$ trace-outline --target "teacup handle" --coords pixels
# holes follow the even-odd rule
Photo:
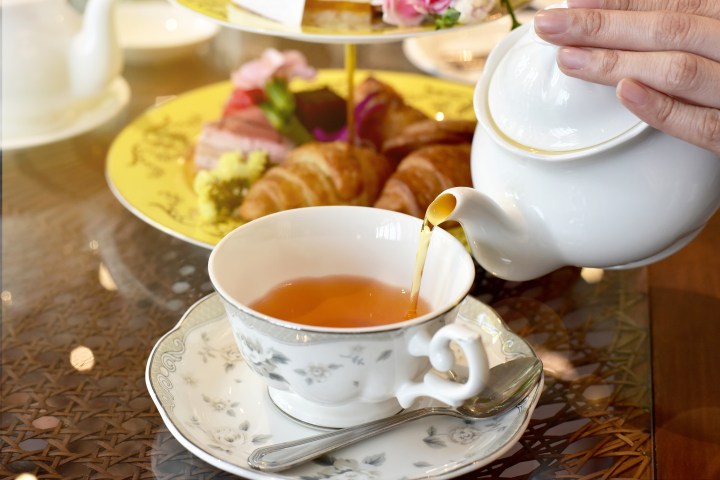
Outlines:
[[[444,326],[430,338],[427,334],[418,334],[410,341],[409,350],[412,355],[428,357],[432,366],[438,371],[449,371],[456,363],[455,355],[449,344],[454,341],[462,350],[468,363],[468,380],[464,383],[460,383],[449,380],[431,371],[425,374],[422,382],[411,382],[402,385],[395,394],[402,408],[407,408],[419,397],[430,397],[455,407],[460,406],[464,401],[480,392],[485,384],[489,370],[487,355],[482,344],[480,332],[472,329],[467,326],[454,323]]]

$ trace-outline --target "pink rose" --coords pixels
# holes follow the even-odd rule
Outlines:
[[[417,11],[426,15],[429,14],[440,14],[444,12],[451,4],[452,0],[413,0],[413,5]]]
[[[417,10],[415,7],[417,0],[383,0],[383,21],[388,24],[400,26],[418,26],[423,20],[425,15]]]
[[[288,81],[296,77],[311,80],[316,74],[316,70],[307,64],[306,59],[302,53],[296,50],[280,51],[271,48],[264,51],[260,58],[246,63],[232,73],[231,78],[234,85],[238,88],[246,90],[257,88],[263,89],[270,78],[281,78]]]

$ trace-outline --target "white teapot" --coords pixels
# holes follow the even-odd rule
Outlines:
[[[674,253],[694,238],[720,205],[720,158],[710,152],[653,129],[634,116],[617,100],[614,88],[583,81],[564,75],[556,65],[557,48],[536,36],[531,22],[508,34],[491,53],[474,95],[474,107],[479,121],[472,145],[472,175],[474,188],[455,188],[445,191],[432,203],[429,213],[434,223],[444,219],[456,220],[463,226],[474,257],[488,271],[506,280],[529,280],[564,266],[627,268],[648,264]]]
[[[114,0],[88,0],[83,17],[64,0],[2,0],[2,129],[4,137],[38,134],[54,129],[72,120],[75,115],[104,92],[112,80],[118,76],[122,67],[122,52],[118,44],[114,21]]]

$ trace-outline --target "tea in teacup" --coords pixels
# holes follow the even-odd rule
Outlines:
[[[288,280],[276,286],[260,299],[250,304],[250,308],[270,316],[306,325],[351,328],[376,326],[400,322],[431,311],[429,304],[421,299],[413,300],[413,316],[408,318],[408,311],[411,301],[409,290],[382,282],[376,279],[352,275],[332,275],[319,277],[306,277]]]

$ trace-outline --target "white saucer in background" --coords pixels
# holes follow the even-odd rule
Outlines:
[[[198,48],[212,39],[219,32],[219,26],[203,17],[175,7],[163,0],[123,0],[116,5],[116,23],[119,41],[124,53],[125,61],[130,64],[143,64],[172,61],[192,53]]]
[[[450,60],[454,59],[486,57],[502,38],[510,32],[511,22],[510,17],[506,15],[496,20],[478,25],[450,30],[446,33],[431,36],[410,38],[403,41],[403,52],[412,64],[426,73],[443,78],[471,84],[476,84],[482,73],[482,61],[473,66],[467,63],[468,68],[459,68]],[[517,18],[522,24],[531,21],[537,10],[531,9],[517,12]]]
[[[79,111],[72,119],[58,128],[49,131],[24,135],[10,136],[3,135],[0,147],[3,151],[8,151],[34,147],[67,139],[80,135],[102,125],[117,115],[128,104],[131,94],[129,85],[123,77],[117,77],[92,105]]]

